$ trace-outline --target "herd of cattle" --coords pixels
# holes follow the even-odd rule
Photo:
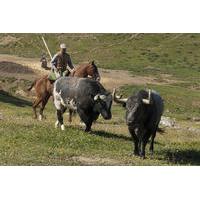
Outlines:
[[[141,90],[134,94],[130,95],[130,98],[125,99],[117,95],[115,89],[111,93],[105,89],[99,81],[101,76],[97,80],[90,78],[84,78],[69,76],[71,77],[62,77],[56,80],[53,86],[53,95],[54,103],[57,113],[57,120],[54,126],[62,128],[60,129],[65,131],[63,120],[63,116],[64,112],[68,109],[69,113],[69,121],[71,122],[72,112],[77,112],[80,118],[85,125],[86,126],[85,131],[87,132],[91,131],[91,127],[93,122],[97,120],[100,114],[106,121],[112,118],[111,108],[113,101],[122,105],[126,110],[126,122],[129,131],[132,137],[134,144],[134,155],[138,155],[145,159],[145,148],[148,141],[151,137],[150,147],[150,151],[153,155],[154,141],[160,120],[163,113],[164,107],[163,100],[159,94],[155,91],[151,90]]]

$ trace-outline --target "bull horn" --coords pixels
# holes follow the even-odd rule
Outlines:
[[[106,95],[99,95],[99,98],[102,100],[106,99]]]
[[[98,93],[95,97],[94,95],[94,101],[97,101],[98,100],[100,95]]]
[[[151,90],[149,88],[148,93],[148,99],[142,99],[142,102],[145,104],[151,104]]]
[[[116,94],[116,90],[114,87],[112,95],[113,96],[113,100],[117,103],[123,104],[124,105],[127,101],[128,99],[127,98],[123,98],[122,100],[121,96],[122,98],[122,95],[118,96]]]

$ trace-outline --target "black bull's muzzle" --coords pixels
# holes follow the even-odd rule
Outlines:
[[[112,118],[112,116],[111,112],[101,112],[102,117],[106,120],[108,120]]]

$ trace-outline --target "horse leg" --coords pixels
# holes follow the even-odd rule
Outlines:
[[[41,119],[45,116],[43,116],[43,111],[50,97],[50,96],[48,93],[45,97],[44,99],[43,97],[42,103],[42,107],[41,105],[40,111],[39,120],[43,120]]]
[[[37,99],[35,100],[34,101],[32,105],[32,106],[34,117],[32,118],[36,119],[37,117],[36,108],[34,106]]]
[[[34,102],[32,106],[34,114],[34,118],[37,119],[37,114],[36,110],[37,106],[41,103],[42,99],[41,98],[37,98]]]

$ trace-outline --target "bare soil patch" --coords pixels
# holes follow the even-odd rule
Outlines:
[[[83,164],[81,165],[90,165],[88,166],[94,165],[92,166],[96,165],[94,166],[101,165],[108,165],[112,166],[121,165],[123,164],[118,161],[113,159],[105,158],[89,157],[81,156],[77,156],[72,158],[74,161],[78,161],[79,162]]]
[[[154,84],[159,85],[172,84],[177,82],[177,80],[174,80],[170,75],[166,74],[162,75],[160,80],[155,77],[149,76],[132,76],[132,75],[129,71],[123,70],[113,70],[101,69],[100,67],[99,71],[101,75],[101,82],[105,87],[106,89],[111,90],[114,88],[118,88],[122,86],[127,84],[136,85],[143,85]],[[0,54],[0,61],[7,62],[11,62],[16,63],[22,66],[26,66],[31,70],[33,70],[38,77],[42,76],[49,73],[50,72],[42,68],[41,67],[40,63],[39,58],[25,58],[12,55]],[[28,72],[26,75],[26,71],[25,71],[24,75],[28,77]],[[20,72],[21,75],[24,72]]]
[[[9,73],[17,73],[30,74],[34,74],[34,70],[26,66],[24,66],[20,64],[12,62],[2,61],[0,63],[0,72]]]
[[[145,85],[150,84],[161,85],[169,83],[167,82],[169,81],[164,82],[160,82],[153,77],[149,76],[132,76],[129,71],[121,70],[111,70],[99,69],[102,78],[101,80],[102,84],[107,88],[111,90],[114,88],[117,88],[127,84],[136,85]]]
[[[32,69],[37,74],[46,74],[48,73],[45,69],[41,68],[41,66],[40,59],[38,58],[27,58],[15,56],[14,55],[0,54],[0,62],[4,61],[5,62],[11,62],[19,64],[23,66],[27,66],[27,67]]]

